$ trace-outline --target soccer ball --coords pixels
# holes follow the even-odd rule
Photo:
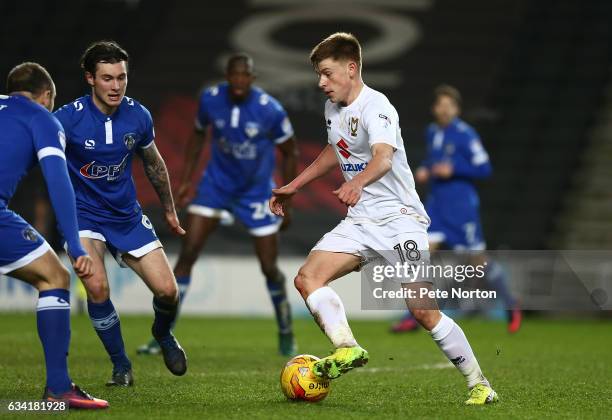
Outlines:
[[[311,402],[317,402],[326,398],[330,390],[330,383],[329,379],[324,379],[317,376],[311,370],[312,364],[320,358],[310,355],[304,354],[296,356],[287,362],[282,370],[280,379],[282,391],[287,398],[291,400],[301,400]]]

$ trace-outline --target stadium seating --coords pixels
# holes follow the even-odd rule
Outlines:
[[[611,52],[609,46],[612,3],[605,0],[578,1],[474,0],[467,3],[448,0],[439,0],[419,9],[398,11],[419,23],[421,37],[414,47],[392,60],[369,67],[366,59],[364,70],[367,83],[368,71],[401,71],[403,79],[401,85],[385,91],[399,111],[409,162],[414,168],[424,155],[423,129],[430,119],[429,110],[432,88],[443,82],[456,85],[464,94],[464,118],[478,129],[493,160],[494,176],[481,184],[483,221],[488,242],[492,248],[536,249],[549,247],[570,228],[566,222],[572,215],[566,204],[575,195],[568,190],[574,186],[579,189],[588,172],[572,175],[577,168],[597,164],[587,156],[599,156],[597,149],[581,160],[600,105],[609,72]],[[171,103],[186,103],[185,108],[171,110],[186,125],[191,125],[195,94],[203,84],[219,79],[223,54],[235,48],[231,32],[254,13],[280,11],[281,7],[262,8],[256,1],[238,10],[229,4],[215,6],[192,0],[175,4],[158,1],[38,1],[28,2],[0,2],[0,13],[4,22],[0,30],[4,63],[33,59],[47,65],[58,83],[58,105],[86,93],[77,61],[86,43],[99,38],[115,38],[131,52],[133,63],[129,94],[143,101],[153,112],[158,124],[166,118],[159,114]],[[283,31],[283,42],[303,49],[332,29],[362,32],[366,41],[376,33],[369,26],[342,21],[335,26],[323,21],[301,26],[304,31]],[[308,225],[308,220],[322,220],[318,226],[332,226],[339,215],[332,211],[327,218],[304,208],[304,216],[287,235],[287,241],[299,245],[293,250],[302,254],[323,232]],[[319,110],[294,108],[287,97],[287,107],[302,144],[322,145]],[[158,140],[176,149],[177,136],[159,126]],[[586,215],[605,213],[604,209],[584,211]],[[601,186],[589,186],[585,191],[601,191]],[[170,162],[180,160],[178,156],[167,156]],[[391,6],[380,6],[388,13]]]
[[[556,221],[555,235],[551,238],[551,247],[566,249],[610,249],[612,245],[612,198],[609,187],[612,176],[612,169],[609,164],[612,159],[612,146],[609,140],[609,134],[612,129],[612,84],[610,82],[604,92],[604,103],[597,114],[595,124],[588,134],[589,143],[581,156],[578,170],[571,176],[571,187],[563,200],[563,209]]]
[[[512,51],[506,61],[504,74],[489,96],[489,102],[501,115],[500,121],[483,130],[483,136],[489,140],[487,146],[492,154],[496,172],[492,182],[485,185],[483,197],[484,217],[488,235],[493,245],[523,249],[535,249],[560,246],[559,242],[549,241],[555,229],[567,230],[571,228],[567,223],[555,223],[556,217],[566,202],[573,175],[589,140],[589,129],[601,103],[603,87],[610,74],[609,22],[612,17],[612,4],[605,1],[578,2],[566,0],[533,2],[527,8]],[[568,213],[564,221],[579,216]],[[574,183],[577,189],[585,187]]]
[[[25,2],[0,2],[0,14],[3,18],[3,23],[0,27],[0,45],[2,49],[3,71],[9,71],[3,67],[27,60],[40,62],[50,71],[58,88],[58,96],[56,104],[62,104],[88,92],[82,81],[83,77],[78,65],[79,58],[87,44],[97,39],[114,39],[123,45],[130,53],[136,63],[152,46],[149,41],[153,36],[163,14],[163,2],[157,0],[140,2],[120,1],[36,0]]]

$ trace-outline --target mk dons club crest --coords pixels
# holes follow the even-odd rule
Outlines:
[[[351,117],[350,119],[350,123],[349,127],[350,131],[350,135],[353,137],[355,137],[357,136],[357,132],[359,119],[357,118]]]
[[[135,134],[133,133],[129,133],[124,135],[124,141],[125,145],[128,150],[132,150],[136,142]]]

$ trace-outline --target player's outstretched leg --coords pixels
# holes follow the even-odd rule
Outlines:
[[[327,286],[316,290],[309,295],[306,301],[308,307],[321,328],[332,342],[336,349],[333,354],[316,362],[313,370],[316,375],[332,379],[336,378],[354,368],[365,365],[369,358],[367,351],[360,347],[354,337],[348,323],[342,301],[335,291]]]
[[[469,399],[464,402],[468,405],[481,405],[498,402],[498,395],[492,388],[488,381],[483,374],[471,347],[462,329],[448,316],[436,309],[412,309],[413,314],[417,320],[423,327],[429,331],[433,339],[441,350],[446,356],[465,377],[469,391]]]
[[[300,270],[295,279],[295,286],[305,300],[308,307],[316,322],[335,347],[334,353],[314,363],[313,372],[318,376],[334,379],[354,368],[365,365],[369,359],[368,352],[357,343],[349,326],[342,301],[335,291],[326,285],[332,280],[349,273],[359,266],[360,259],[354,255],[323,251],[312,251],[305,264]]]

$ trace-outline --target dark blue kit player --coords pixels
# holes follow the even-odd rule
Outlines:
[[[69,289],[70,275],[44,238],[21,217],[7,208],[21,178],[36,164],[40,164],[49,192],[49,196],[62,232],[66,240],[68,253],[72,259],[75,272],[83,278],[91,278],[94,271],[92,260],[79,242],[74,193],[67,173],[65,155],[65,135],[61,126],[51,113],[56,95],[55,86],[48,72],[37,63],[22,63],[11,70],[7,79],[7,95],[0,95],[0,274],[5,274],[31,284],[39,291],[37,307],[37,329],[44,350],[47,378],[43,399],[49,401],[65,400],[73,408],[95,409],[108,407],[108,402],[90,396],[73,383],[68,373],[67,361],[70,339],[70,298]]]
[[[204,143],[208,128],[212,131],[211,158],[197,189],[196,195],[188,205],[187,233],[183,239],[180,255],[174,271],[182,297],[186,292],[192,277],[192,268],[207,239],[220,223],[232,222],[236,218],[247,228],[253,239],[255,249],[271,300],[273,304],[279,331],[279,352],[284,355],[296,355],[296,346],[292,330],[291,315],[285,285],[285,277],[277,266],[278,244],[278,231],[287,227],[290,221],[290,212],[283,219],[275,215],[269,210],[268,202],[274,187],[273,174],[276,166],[275,154],[278,149],[283,158],[283,178],[287,182],[295,177],[297,164],[297,149],[292,126],[286,112],[277,100],[259,88],[252,85],[255,78],[252,58],[245,54],[233,54],[228,60],[226,68],[226,82],[208,88],[201,94],[195,124],[195,131],[188,143],[181,185],[177,193],[177,202],[181,207],[187,204],[191,178]],[[153,354],[158,351],[157,344],[153,341],[137,349],[140,354]]]
[[[483,146],[476,130],[460,118],[461,96],[457,89],[448,85],[441,85],[435,89],[432,111],[435,121],[428,126],[426,131],[427,157],[415,173],[416,183],[429,183],[430,190],[425,204],[427,212],[431,219],[431,224],[428,230],[430,251],[435,251],[443,245],[455,251],[466,251],[470,256],[470,263],[474,265],[486,265],[485,277],[488,283],[497,293],[507,310],[508,332],[514,333],[519,330],[522,319],[517,300],[513,297],[507,285],[508,276],[504,268],[485,254],[486,245],[480,219],[480,202],[475,184],[476,180],[488,178],[492,172],[489,156]],[[410,331],[418,328],[417,322],[408,314],[392,328],[394,332]]]
[[[175,375],[183,375],[187,368],[185,353],[170,330],[177,313],[179,298],[177,284],[161,244],[149,219],[143,213],[137,199],[131,171],[134,154],[141,156],[146,175],[159,196],[169,228],[178,235],[184,234],[176,214],[166,166],[155,145],[153,123],[149,110],[133,99],[125,96],[128,78],[128,54],[113,41],[100,41],[90,45],[83,54],[81,62],[91,93],[64,106],[54,113],[66,131],[66,153],[68,170],[75,191],[79,232],[82,244],[92,257],[96,274],[88,279],[81,279],[87,292],[88,310],[93,325],[113,364],[112,376],[107,385],[129,386],[133,384],[132,365],[126,354],[121,333],[119,317],[110,299],[109,284],[104,263],[104,253],[107,248],[121,266],[131,268],[145,283],[153,293],[154,321],[151,331],[161,348],[167,368]]]

